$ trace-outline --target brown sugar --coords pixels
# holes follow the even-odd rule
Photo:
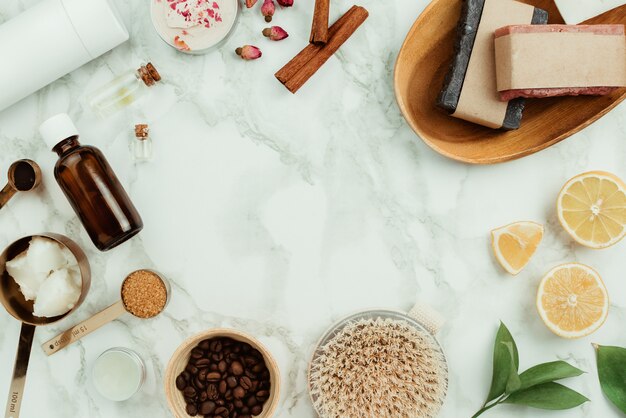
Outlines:
[[[124,281],[121,292],[124,305],[129,313],[140,318],[150,318],[159,314],[165,307],[167,300],[167,290],[163,281],[156,273],[146,270],[140,270],[130,274]]]

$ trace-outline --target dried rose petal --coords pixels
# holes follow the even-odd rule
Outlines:
[[[174,42],[175,46],[180,50],[185,51],[190,51],[191,49],[181,37],[177,35],[176,37],[175,35]]]
[[[289,36],[287,32],[282,28],[279,26],[273,26],[269,28],[265,28],[262,32],[264,36],[274,41],[279,41],[284,39],[288,37]]]
[[[275,6],[273,0],[264,0],[261,10],[266,22],[271,22],[273,16],[275,12]]]
[[[256,4],[258,0],[246,0],[246,6],[247,8],[251,8]]]
[[[294,2],[294,0],[277,0],[278,4],[283,7],[292,7]]]
[[[262,53],[260,49],[254,46],[248,45],[244,45],[244,46],[236,49],[236,54],[240,56],[242,59],[247,60],[252,60],[260,58],[262,55]]]

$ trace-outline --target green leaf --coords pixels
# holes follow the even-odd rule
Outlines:
[[[602,390],[609,400],[619,408],[622,412],[626,413],[626,349],[620,347],[606,346],[595,346],[597,355],[597,365],[599,378]]]
[[[525,389],[536,385],[566,378],[579,376],[585,372],[563,361],[555,361],[537,365],[520,374],[521,385],[521,389]]]
[[[509,376],[506,384],[505,393],[509,394],[514,392],[520,389],[521,385],[521,381],[517,371],[517,367],[514,360],[514,351],[512,343],[508,342],[503,343],[507,348],[509,356]]]
[[[519,357],[517,348],[514,339],[505,325],[501,322],[496,338],[494,346],[493,361],[493,371],[491,387],[485,404],[499,397],[504,393],[511,374],[511,359],[516,373],[519,366]],[[505,343],[511,343],[512,356],[509,348]]]
[[[550,410],[562,410],[576,407],[590,400],[579,393],[560,384],[553,382],[549,382],[530,387],[516,392],[507,397],[504,401],[504,403],[523,405],[535,408]]]

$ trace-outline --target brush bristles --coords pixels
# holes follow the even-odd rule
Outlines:
[[[443,355],[430,336],[399,320],[377,318],[360,320],[347,325],[330,341],[320,349],[312,364],[310,378],[310,385],[315,405],[321,416],[327,418],[421,418],[434,417],[439,410],[447,391],[447,371]]]

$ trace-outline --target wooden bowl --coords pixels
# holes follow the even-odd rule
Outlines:
[[[604,115],[626,98],[626,88],[618,90],[607,96],[594,96],[564,97],[527,100],[526,107],[520,129],[513,131],[494,130],[452,117],[435,105],[453,54],[453,45],[456,35],[456,27],[462,4],[461,0],[433,0],[416,21],[409,32],[397,58],[394,77],[394,86],[398,105],[408,123],[427,145],[444,156],[467,163],[478,164],[490,164],[512,160],[535,153],[561,141],[586,127]],[[584,22],[591,24],[626,24],[626,5]],[[553,0],[520,0],[548,11],[550,15],[549,23],[564,23]]]
[[[249,344],[260,352],[263,356],[266,365],[270,373],[271,386],[270,395],[263,407],[263,412],[254,418],[267,418],[272,417],[276,410],[278,405],[280,392],[280,374],[278,366],[275,360],[267,349],[258,341],[254,338],[239,331],[231,329],[217,328],[200,333],[186,340],[174,353],[167,367],[164,379],[166,397],[170,408],[176,418],[187,418],[190,416],[185,412],[186,405],[181,393],[176,387],[175,381],[178,375],[183,371],[187,364],[190,357],[191,350],[195,347],[203,340],[218,337],[226,337]]]

